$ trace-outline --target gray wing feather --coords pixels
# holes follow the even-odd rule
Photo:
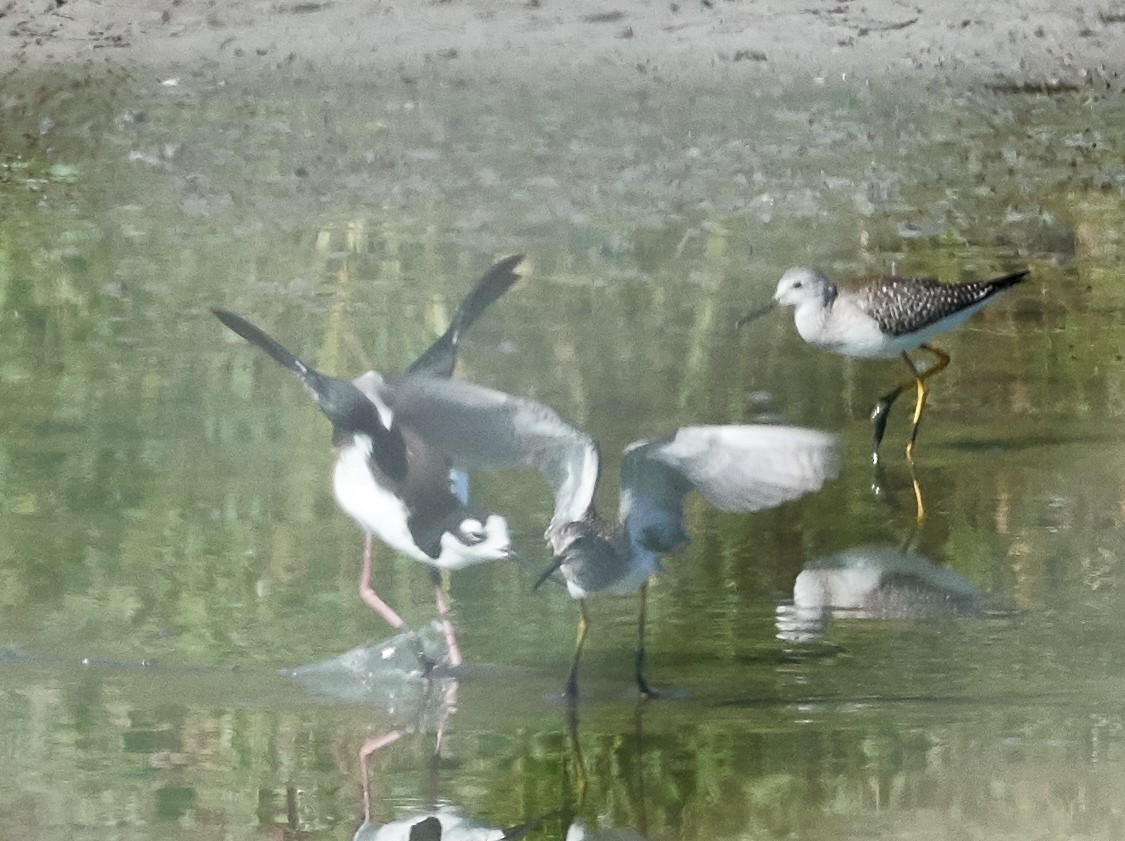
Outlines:
[[[694,490],[723,511],[745,513],[771,508],[816,490],[839,472],[838,436],[798,427],[751,425],[682,427],[672,438],[636,442],[628,447],[622,462],[621,519],[630,537],[655,550],[667,551],[688,539],[682,525],[683,498]]]
[[[581,520],[590,506],[598,477],[599,463],[596,445],[588,435],[567,423],[550,408],[533,401],[463,381],[414,376],[388,381],[371,371],[354,381],[361,391],[388,406],[398,424],[414,429],[425,441],[460,465],[497,470],[526,466],[538,471],[555,491],[554,523]]]

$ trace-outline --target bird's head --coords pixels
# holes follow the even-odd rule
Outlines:
[[[600,520],[591,512],[586,519],[554,525],[548,529],[547,538],[554,555],[553,564],[541,574],[534,587],[539,588],[557,569],[562,572],[572,596],[580,599],[580,593],[603,589],[621,576],[623,567],[628,565],[630,554],[623,536],[619,530]]]
[[[773,299],[778,305],[797,307],[809,302],[824,304],[828,303],[835,297],[836,291],[834,285],[817,270],[806,267],[794,267],[785,271],[779,281]]]
[[[445,532],[441,539],[441,555],[452,560],[442,565],[450,568],[458,568],[486,562],[501,560],[518,560],[518,555],[514,552],[506,518],[498,514],[490,513],[479,517],[475,515],[468,516],[459,523],[455,532]]]

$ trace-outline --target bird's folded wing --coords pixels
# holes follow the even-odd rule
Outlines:
[[[666,551],[687,539],[681,524],[683,498],[694,489],[723,511],[746,513],[774,507],[815,490],[839,473],[838,437],[827,433],[795,427],[754,425],[683,427],[671,438],[631,443],[622,459],[621,517],[631,537],[656,550]]]
[[[595,442],[584,432],[563,421],[552,409],[536,402],[463,381],[411,376],[384,382],[376,375],[368,374],[354,381],[361,391],[377,390],[380,398],[392,409],[396,422],[417,432],[427,443],[461,465],[498,470],[527,466],[537,471],[548,481],[555,493],[554,522],[580,520],[590,506],[598,476],[598,456]]]
[[[1017,273],[996,280],[1005,285],[999,285],[994,281],[955,283],[946,284],[931,278],[893,276],[875,279],[862,287],[862,293],[857,299],[857,303],[863,311],[877,322],[884,333],[896,337],[921,330],[943,319],[979,304],[1027,273]]]

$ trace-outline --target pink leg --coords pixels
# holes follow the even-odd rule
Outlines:
[[[445,731],[450,718],[456,712],[459,687],[457,679],[450,679],[444,690],[441,705],[441,710],[436,733],[434,755],[436,757],[440,756]]]
[[[448,653],[449,665],[454,668],[460,666],[463,662],[452,623],[449,617],[449,604],[445,597],[440,571],[431,567],[431,579],[434,585],[436,605]]]
[[[359,588],[361,599],[381,616],[394,629],[403,631],[406,638],[414,649],[424,670],[428,674],[435,664],[425,655],[420,637],[396,612],[379,597],[371,584],[371,573],[373,546],[373,539],[369,534],[365,534],[363,560]]]
[[[406,623],[397,613],[378,596],[371,583],[371,576],[373,540],[369,534],[365,534],[363,561],[359,587],[359,593],[363,602],[374,610],[393,628],[397,630],[405,627]]]
[[[362,792],[364,815],[364,822],[370,822],[371,818],[370,799],[370,789],[368,763],[370,755],[379,749],[396,741],[404,734],[400,730],[394,730],[381,736],[368,738],[361,748],[359,756],[362,776]]]

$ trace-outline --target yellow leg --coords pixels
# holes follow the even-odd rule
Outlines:
[[[574,803],[575,814],[580,816],[583,812],[588,782],[584,758],[579,738],[577,709],[576,705],[570,704],[567,711],[567,720],[573,753],[576,788]]]
[[[916,404],[913,419],[912,433],[906,448],[906,458],[913,464],[916,441],[928,393],[927,380],[947,367],[951,358],[944,352],[929,345],[923,344],[919,348],[930,352],[935,358],[934,364],[920,373],[904,351],[903,358],[915,377],[916,393]]]
[[[577,628],[576,643],[571,667],[566,688],[566,694],[569,699],[573,700],[577,698],[577,675],[579,663],[589,624],[584,598],[579,603],[580,614]]]
[[[926,514],[921,486],[913,470],[913,464],[911,464],[911,476],[912,484],[916,506],[916,525],[920,526],[924,524]]]

